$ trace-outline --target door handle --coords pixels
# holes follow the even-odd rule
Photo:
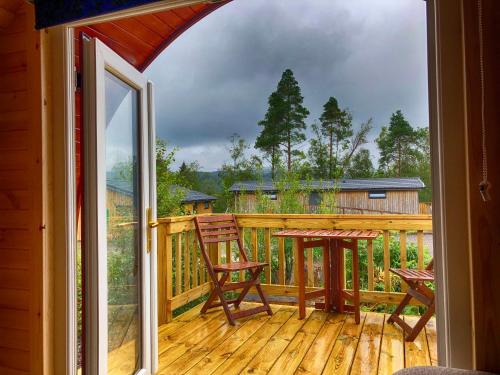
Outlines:
[[[160,223],[157,221],[153,221],[152,218],[152,210],[151,208],[147,208],[146,212],[147,218],[147,252],[150,253],[152,248],[152,230],[158,227]]]

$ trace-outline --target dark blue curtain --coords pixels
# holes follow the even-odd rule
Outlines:
[[[159,0],[35,0],[36,22],[36,28],[39,29],[52,26],[83,19],[116,11],[125,9],[158,1]]]

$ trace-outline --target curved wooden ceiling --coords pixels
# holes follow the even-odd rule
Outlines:
[[[75,34],[78,39],[81,31],[92,37],[97,37],[139,70],[143,71],[157,56],[185,31],[212,12],[231,1],[231,0],[215,3],[203,3],[151,14],[141,15],[93,25],[77,28]]]

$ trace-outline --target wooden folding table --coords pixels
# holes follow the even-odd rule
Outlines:
[[[296,260],[298,264],[298,273],[297,277],[299,292],[299,316],[302,320],[305,316],[305,302],[310,299],[324,297],[324,302],[317,302],[314,307],[331,311],[341,312],[348,311],[354,312],[356,324],[360,322],[359,270],[358,240],[374,239],[379,235],[379,231],[345,230],[300,230],[289,229],[276,232],[272,235],[279,237],[295,238],[297,242],[297,249]],[[305,282],[304,248],[322,248],[323,256],[324,288],[306,293]],[[353,284],[352,292],[345,289],[344,274],[344,249],[352,250],[352,276]],[[346,305],[346,300],[352,303]]]

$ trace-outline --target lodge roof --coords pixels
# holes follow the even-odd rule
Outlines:
[[[131,196],[133,193],[133,188],[132,183],[123,178],[119,174],[112,172],[107,172],[107,189],[126,195]],[[214,201],[218,199],[213,196],[197,191],[176,185],[172,185],[169,190],[173,193],[179,191],[183,194],[183,198],[180,203]]]
[[[396,190],[419,190],[425,188],[425,185],[419,177],[410,177],[408,178],[377,178],[355,179],[323,180],[314,180],[308,181],[304,180],[300,181],[300,185],[306,190],[320,191],[337,189],[341,191],[360,191],[383,190],[387,191]],[[239,192],[243,191],[248,192],[262,191],[267,192],[276,192],[281,189],[272,181],[242,181],[231,185],[230,192]]]

